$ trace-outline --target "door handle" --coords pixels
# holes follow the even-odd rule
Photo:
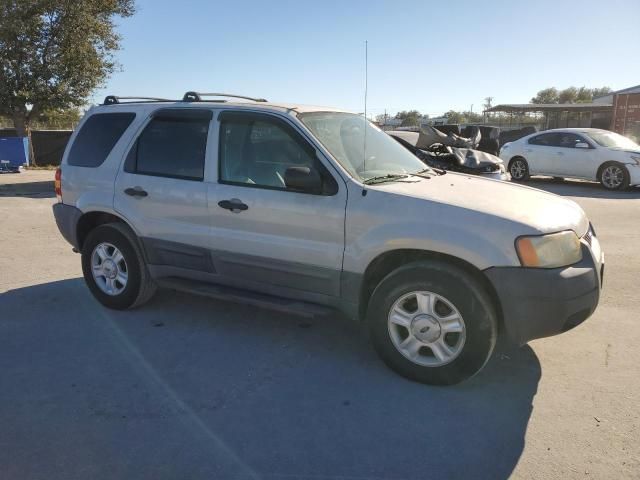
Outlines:
[[[560,156],[564,155],[564,152],[559,151],[558,153],[557,151],[557,155],[562,155]]]
[[[222,208],[235,212],[240,211],[244,211],[248,209],[248,206],[239,199],[231,199],[229,200],[223,200],[218,202],[218,205]]]
[[[130,196],[139,197],[147,197],[148,193],[141,187],[138,186],[136,187],[125,188],[124,193]]]

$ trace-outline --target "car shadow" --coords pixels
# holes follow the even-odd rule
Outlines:
[[[598,198],[611,199],[640,199],[640,187],[630,187],[629,189],[621,191],[611,191],[607,190],[598,183],[578,180],[571,180],[567,179],[561,180],[556,180],[549,177],[536,177],[520,183],[529,186],[547,191],[556,194],[565,196]]]
[[[533,401],[541,375],[540,363],[531,348],[500,347],[480,375],[455,387],[432,387],[412,382],[393,373],[379,360],[358,325],[334,316],[309,320],[245,306],[161,290],[150,303],[134,311],[109,311],[96,302],[79,278],[10,290],[0,296],[1,368],[0,441],[0,465],[8,465],[7,478],[30,478],[46,471],[47,478],[251,478],[342,479],[509,478],[522,453]]]
[[[44,181],[17,183],[2,183],[2,177],[0,177],[0,197],[16,197],[39,198],[50,198],[55,197],[54,182],[49,180]]]

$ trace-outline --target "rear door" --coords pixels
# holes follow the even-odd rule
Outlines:
[[[218,180],[210,183],[209,202],[213,225],[211,243],[216,270],[233,284],[284,295],[305,293],[338,296],[340,292],[340,278],[344,248],[344,228],[346,201],[346,186],[329,162],[321,155],[292,121],[276,115],[250,112],[228,111],[220,113],[216,131],[219,137],[218,160]],[[284,182],[285,170],[291,166],[306,166],[317,170],[323,178],[323,191],[313,194],[288,190]],[[243,206],[244,210],[229,210],[229,201]]]
[[[554,132],[549,132],[540,134],[530,138],[524,146],[524,156],[529,165],[530,173],[535,174],[541,174],[554,175],[558,174],[557,155],[558,133]]]
[[[204,182],[205,161],[207,154],[207,141],[212,114],[211,110],[188,108],[172,109],[168,108],[155,111],[130,146],[126,159],[116,179],[114,202],[115,209],[133,225],[143,242],[149,263],[209,272],[213,270],[208,252],[211,225],[207,200],[207,188]]]

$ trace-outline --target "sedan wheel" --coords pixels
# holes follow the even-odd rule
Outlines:
[[[624,167],[618,164],[609,164],[601,171],[600,178],[601,183],[606,189],[615,190],[626,188],[629,182],[628,177],[628,172],[624,168]]]
[[[527,161],[521,158],[517,158],[512,160],[510,164],[509,169],[511,176],[513,180],[518,181],[526,180],[529,175],[528,166]]]

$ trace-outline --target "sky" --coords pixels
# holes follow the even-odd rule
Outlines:
[[[541,89],[552,86],[562,89],[572,85],[592,87],[608,86],[615,90],[640,84],[640,63],[636,58],[640,43],[640,0],[526,1],[449,1],[271,0],[265,1],[137,0],[137,12],[133,17],[117,20],[123,48],[115,56],[121,67],[93,97],[93,103],[100,103],[106,94],[157,96],[180,99],[186,90],[226,92],[266,98],[271,101],[332,106],[359,112],[364,111],[365,67],[365,40],[368,44],[368,79],[367,112],[372,115],[415,109],[435,117],[451,109],[481,111],[485,96],[493,96],[493,103],[525,103]]]

